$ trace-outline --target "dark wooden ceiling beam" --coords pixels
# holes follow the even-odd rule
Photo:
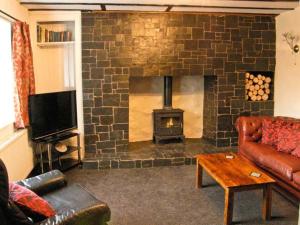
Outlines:
[[[105,4],[100,4],[101,8],[102,11],[106,11],[106,7]]]
[[[166,8],[165,12],[170,12],[173,7],[174,6],[170,5]]]

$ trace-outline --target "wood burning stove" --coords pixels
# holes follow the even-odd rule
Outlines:
[[[184,141],[183,128],[183,109],[172,109],[172,76],[164,76],[164,104],[163,109],[153,109],[153,120],[154,126],[153,137],[153,141],[158,144],[160,140],[166,140],[179,139]]]

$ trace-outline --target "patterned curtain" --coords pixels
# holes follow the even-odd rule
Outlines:
[[[13,47],[12,45],[13,53],[13,64],[14,68],[16,85],[15,90],[15,95],[14,99],[15,103],[15,128],[23,128],[29,125],[28,104],[28,96],[35,93],[35,83],[33,67],[33,62],[31,45],[30,38],[29,25],[23,22],[15,22],[13,25],[13,32],[12,37]]]

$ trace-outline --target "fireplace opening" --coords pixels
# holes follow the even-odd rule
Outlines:
[[[197,139],[202,137],[203,133],[203,115],[204,93],[204,76],[178,76],[172,77],[172,88],[168,89],[172,91],[170,95],[166,95],[172,98],[172,101],[165,99],[165,86],[164,77],[154,76],[145,77],[131,76],[129,80],[129,143],[153,140],[154,128],[154,121],[153,110],[162,110],[167,108],[180,109],[184,112],[182,116],[182,120],[177,118],[177,114],[167,117],[162,117],[160,125],[167,128],[172,127],[180,127],[180,120],[182,121],[184,126],[183,133],[186,139]],[[172,112],[169,109],[168,112]]]

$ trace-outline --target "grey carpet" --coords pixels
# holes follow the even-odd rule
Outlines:
[[[91,190],[99,199],[105,201],[111,209],[112,215],[109,225],[212,225],[223,224],[224,190],[214,182],[208,175],[204,174],[204,184],[207,186],[202,189],[195,189],[195,166],[181,166],[179,167],[162,167],[143,169],[132,169],[94,170],[83,170],[75,169],[66,173],[70,182],[77,182]],[[252,224],[293,225],[297,224],[298,216],[298,208],[293,205],[275,192],[273,191],[272,220],[266,222],[261,219],[262,191],[258,190],[256,191],[240,192],[235,195],[233,220],[235,224]]]

